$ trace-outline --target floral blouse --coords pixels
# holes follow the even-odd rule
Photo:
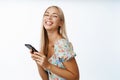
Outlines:
[[[61,39],[57,41],[54,45],[54,54],[50,57],[48,61],[52,64],[57,66],[61,68],[65,68],[63,64],[63,62],[67,61],[76,56],[77,55],[73,52],[73,48],[72,45],[68,40],[64,39]],[[49,80],[67,80],[63,78],[62,77],[58,76],[57,75],[53,73],[48,70],[47,71],[49,76]]]

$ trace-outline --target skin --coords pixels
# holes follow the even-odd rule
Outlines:
[[[52,47],[56,41],[62,38],[63,37],[59,35],[58,32],[58,26],[61,26],[63,22],[61,20],[59,16],[59,12],[56,8],[52,7],[53,8],[50,8],[45,12],[43,20],[43,24],[47,32],[49,41],[48,49],[49,51],[47,56],[45,56],[43,52],[33,52],[32,54],[32,51],[30,51],[32,59],[35,60],[36,64],[37,63],[39,73],[43,80],[50,80],[48,79],[48,75],[45,70],[46,69],[48,69],[55,74],[64,78],[67,80],[79,80],[79,72],[77,64],[75,58],[73,58],[70,60],[63,63],[63,65],[64,65],[66,69],[63,69],[58,67],[54,65],[49,63],[48,60],[54,53],[54,48]]]

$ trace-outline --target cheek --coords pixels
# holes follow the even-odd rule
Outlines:
[[[43,20],[44,21],[47,19],[44,17]]]
[[[43,24],[45,24],[46,18],[43,18]]]
[[[45,24],[45,20],[43,20],[43,26]]]
[[[60,20],[58,19],[53,19],[54,23],[59,25],[60,24]]]

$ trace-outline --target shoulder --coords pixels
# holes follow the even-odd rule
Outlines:
[[[62,62],[69,60],[75,56],[76,56],[76,55],[73,50],[72,44],[67,40],[65,39],[60,39],[60,40],[56,42],[54,49],[55,49],[55,53],[59,59],[61,59]]]
[[[54,46],[55,48],[55,49],[59,50],[61,49],[64,50],[62,49],[67,50],[73,50],[73,47],[71,42],[68,41],[70,40],[65,39],[61,39],[57,41]]]
[[[70,42],[66,39],[62,39],[64,38],[60,39],[55,43],[55,46],[64,47],[66,47],[70,45]]]

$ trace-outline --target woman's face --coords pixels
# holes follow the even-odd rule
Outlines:
[[[43,20],[43,24],[46,30],[48,31],[49,30],[53,30],[51,31],[55,30],[58,30],[58,27],[61,26],[62,23],[60,22],[62,22],[60,18],[58,9],[54,7],[52,7],[48,9],[47,10],[44,15]]]

